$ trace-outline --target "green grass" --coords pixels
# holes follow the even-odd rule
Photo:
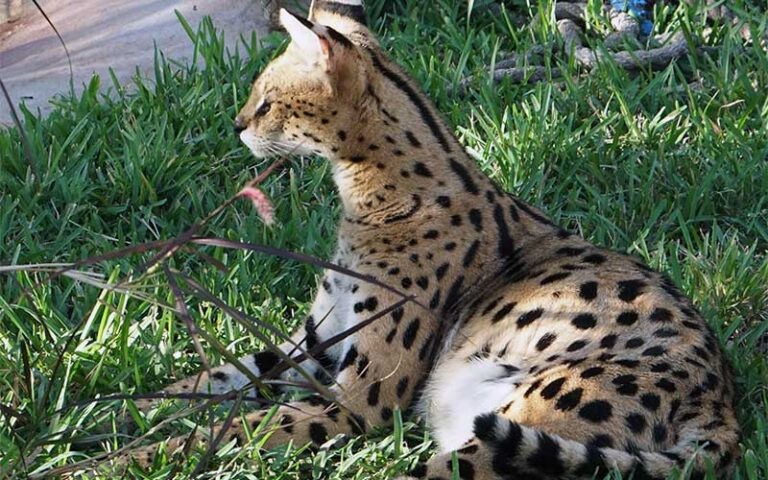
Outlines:
[[[713,57],[696,56],[661,71],[630,76],[607,63],[587,77],[562,58],[552,63],[567,72],[564,78],[533,85],[489,85],[487,72],[498,51],[521,51],[536,43],[553,40],[553,24],[543,21],[530,28],[476,11],[468,18],[465,2],[437,1],[400,8],[385,16],[382,1],[369,2],[382,43],[429,92],[486,172],[507,189],[542,208],[557,221],[601,245],[635,254],[673,278],[695,301],[715,329],[735,367],[739,390],[738,415],[744,430],[743,458],[735,479],[768,479],[768,360],[758,341],[768,333],[768,89],[768,54],[757,45],[741,50],[734,30],[722,29],[711,40],[723,46]],[[15,130],[0,131],[0,265],[71,262],[118,248],[177,235],[233,194],[267,164],[255,162],[232,133],[232,119],[248,93],[249,81],[273,53],[252,39],[230,56],[215,29],[206,24],[194,39],[206,68],[177,65],[157,55],[155,78],[124,89],[108,78],[95,79],[78,98],[62,98],[46,120],[24,111],[25,128],[40,177],[33,177]],[[0,403],[21,416],[0,415],[0,478],[25,476],[84,459],[104,449],[73,446],[64,438],[97,436],[125,404],[115,402],[74,406],[100,395],[154,391],[171,380],[196,372],[201,364],[182,322],[167,308],[174,296],[161,275],[152,275],[129,287],[140,299],[63,278],[48,282],[45,274],[23,271],[0,276]],[[306,478],[384,479],[395,475],[430,455],[430,439],[419,425],[395,416],[399,428],[309,454],[300,447],[262,454],[254,446],[221,449],[204,477],[273,479]],[[332,252],[338,204],[325,160],[297,159],[263,185],[276,204],[279,226],[267,229],[245,201],[236,204],[206,227],[206,234],[281,247],[323,257]],[[171,266],[195,277],[225,302],[289,332],[312,297],[317,270],[311,266],[238,251],[209,248],[204,251],[228,267],[224,273],[189,252],[176,256]],[[189,298],[190,310],[198,325],[237,355],[261,347],[243,326],[208,303]],[[698,39],[704,26],[691,9],[659,8],[659,30],[681,28]],[[98,264],[93,269],[113,283],[150,257],[137,255]],[[479,75],[465,99],[449,95],[446,88],[470,73]],[[747,20],[756,37],[765,33],[766,20],[756,17]],[[702,91],[679,90],[696,75],[704,84]],[[204,344],[210,362],[221,362],[221,351]],[[161,479],[174,467],[159,463],[151,475]],[[189,474],[200,457],[195,455],[180,470]],[[281,37],[268,37],[263,45],[280,46]],[[175,423],[176,432],[192,425],[187,420]],[[112,90],[110,97],[98,94],[99,86]]]

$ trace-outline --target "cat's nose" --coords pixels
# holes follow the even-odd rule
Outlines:
[[[238,115],[235,120],[234,123],[234,129],[235,133],[239,134],[240,133],[247,128],[247,124],[242,116]]]

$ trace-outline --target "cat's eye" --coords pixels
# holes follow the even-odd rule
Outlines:
[[[270,110],[271,108],[271,103],[265,100],[259,107],[255,112],[255,116],[258,117],[266,115]]]

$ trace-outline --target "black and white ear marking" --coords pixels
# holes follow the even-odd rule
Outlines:
[[[332,15],[339,17],[343,19],[357,23],[363,26],[367,26],[367,22],[365,14],[363,0],[312,0],[310,8],[309,19],[314,21],[323,15],[327,16]]]

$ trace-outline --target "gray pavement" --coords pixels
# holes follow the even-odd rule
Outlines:
[[[210,15],[218,28],[224,31],[227,44],[231,47],[238,43],[241,33],[248,39],[255,30],[259,36],[267,33],[267,20],[260,1],[256,0],[44,0],[40,3],[63,37],[71,55],[75,90],[81,90],[95,72],[103,77],[102,85],[109,84],[107,70],[111,67],[122,84],[128,83],[138,67],[143,74],[152,76],[154,43],[170,58],[183,61],[192,58],[192,44],[173,12],[177,10],[195,27],[204,15]],[[28,107],[45,115],[51,108],[49,101],[53,95],[69,91],[70,73],[65,53],[54,33],[37,10],[26,5],[22,15],[14,21],[0,24],[0,75],[15,103],[24,101]],[[0,124],[11,124],[10,111],[5,101],[0,97]]]

